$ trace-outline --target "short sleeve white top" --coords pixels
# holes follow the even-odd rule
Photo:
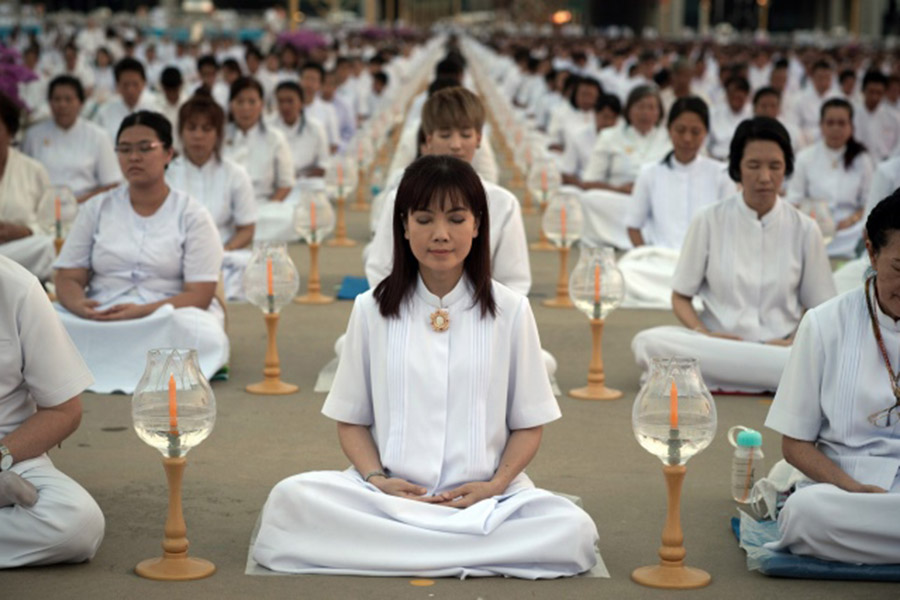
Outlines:
[[[227,125],[223,150],[223,155],[246,169],[251,179],[256,197],[258,201],[268,201],[277,189],[294,186],[295,181],[293,159],[290,148],[283,134],[260,121],[245,133],[233,124]]]
[[[313,166],[319,166],[324,168],[330,157],[330,152],[327,135],[323,126],[318,120],[311,116],[303,115],[292,125],[287,125],[279,115],[270,121],[271,126],[283,134],[290,148],[293,161],[295,176],[299,178],[302,171]]]
[[[845,168],[844,163],[845,146],[838,150],[831,150],[822,140],[798,153],[795,163],[795,168],[788,184],[788,196],[791,202],[797,203],[804,198],[813,198],[826,201],[836,222],[841,220],[866,206],[874,168],[869,154],[865,152],[858,154],[849,168]]]
[[[9,148],[7,162],[4,171],[0,176],[0,220],[30,227],[33,233],[41,233],[41,228],[37,218],[38,207],[43,194],[52,187],[46,169],[37,161],[25,155],[13,148]]]
[[[670,139],[665,128],[660,126],[653,128],[645,135],[641,135],[637,130],[623,122],[622,125],[605,129],[600,132],[584,171],[582,180],[590,182],[600,181],[616,186],[634,182],[642,166],[646,164],[661,161],[672,148]]]

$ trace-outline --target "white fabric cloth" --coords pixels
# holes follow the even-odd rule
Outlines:
[[[622,249],[629,249],[633,247],[623,222],[629,206],[632,201],[632,195],[608,190],[582,190],[572,187],[565,187],[566,190],[572,190],[580,194],[583,216],[583,227],[581,239],[582,244],[592,247],[598,247],[607,245]]]
[[[668,133],[664,127],[660,126],[652,129],[646,135],[642,135],[633,128],[623,122],[622,125],[605,129],[600,132],[583,174],[583,181],[601,181],[617,186],[635,181],[642,165],[662,160],[672,148]]]
[[[109,136],[110,140],[114,143],[120,126],[124,118],[133,113],[141,110],[158,111],[160,107],[154,95],[149,90],[145,89],[135,107],[131,108],[126,105],[121,95],[116,95],[109,99],[100,106],[94,116],[96,122]]]
[[[751,392],[770,391],[776,388],[790,348],[766,345],[766,341],[788,337],[795,331],[805,310],[819,305],[835,295],[835,289],[820,233],[816,223],[781,200],[761,220],[737,193],[698,214],[692,223],[676,267],[670,290],[688,297],[698,297],[702,302],[701,322],[710,331],[737,335],[741,341],[719,339],[678,327],[659,327],[643,331],[635,337],[632,346],[639,366],[646,369],[654,356],[686,355],[699,358],[703,378],[712,389]]]
[[[828,90],[821,96],[817,93],[813,86],[809,85],[806,89],[796,95],[790,102],[792,112],[791,119],[801,130],[806,139],[810,142],[817,142],[821,139],[820,118],[821,105],[829,99],[838,95],[837,90],[833,88]]]
[[[148,217],[139,216],[131,206],[128,186],[122,186],[93,198],[83,205],[55,264],[55,268],[84,268],[92,271],[87,297],[100,303],[100,309],[119,303],[154,303],[181,293],[186,282],[218,282],[223,252],[221,241],[209,211],[197,201],[174,188],[156,213]],[[166,303],[146,318],[122,321],[102,322],[79,318],[58,306],[58,310],[67,330],[93,372],[95,380],[92,390],[102,394],[117,391],[132,393],[143,371],[148,349],[163,347],[197,348],[201,368],[205,376],[210,377],[228,361],[229,342],[224,330],[224,312],[215,299],[207,310],[194,307],[175,308]]]
[[[527,242],[519,203],[515,196],[504,188],[482,180],[486,192],[490,221],[491,266],[493,279],[521,294],[527,295],[531,285],[531,276]],[[366,279],[372,289],[391,273],[393,265],[393,224],[396,190],[392,190],[385,199],[381,212],[381,217],[368,251],[365,262]]]
[[[853,126],[854,130],[854,137],[864,145],[876,163],[893,156],[900,146],[900,116],[882,102],[871,113],[862,105],[857,105],[854,110]]]
[[[404,169],[415,160],[418,154],[417,140],[421,119],[407,119],[406,125],[403,130],[389,167],[388,172],[392,173]],[[476,150],[471,164],[482,179],[492,183],[497,183],[499,179],[498,164],[491,144],[489,127],[484,127],[482,131],[482,141]]]
[[[371,291],[356,298],[335,382],[322,410],[325,415],[340,422],[369,426],[383,465],[393,475],[426,487],[428,494],[442,493],[469,482],[491,479],[512,430],[545,425],[561,416],[543,367],[537,328],[527,299],[498,284],[493,285],[498,317],[482,317],[466,277],[442,300],[430,293],[421,281],[397,318],[382,318]],[[588,515],[567,500],[537,489],[523,471],[502,494],[461,509],[432,505],[383,494],[351,468],[344,472],[313,472],[290,477],[274,487],[264,508],[253,556],[261,565],[277,571],[371,575],[463,576],[505,575],[533,579],[574,575],[595,565],[596,529]],[[441,305],[449,311],[452,324],[447,332],[433,332],[428,315]],[[376,553],[364,540],[379,540]]]
[[[826,201],[836,223],[866,206],[874,168],[868,153],[861,153],[854,160],[849,169],[844,168],[844,148],[836,151],[829,148],[821,141],[801,151],[796,157],[794,172],[788,184],[788,199],[795,204],[806,198],[813,198]],[[834,238],[827,246],[829,256],[838,257],[854,257],[866,222],[861,220],[847,228],[836,232]]]
[[[292,125],[288,125],[279,115],[270,121],[270,125],[281,132],[284,136],[289,146],[293,162],[295,177],[299,179],[305,169],[315,166],[325,168],[330,158],[330,152],[327,134],[321,122],[311,116],[303,115]]]
[[[712,107],[712,111],[707,146],[710,156],[720,160],[726,160],[729,155],[731,142],[738,125],[743,121],[753,117],[751,105],[747,102],[740,112],[735,113],[727,103]]]
[[[318,95],[313,101],[304,107],[305,114],[315,119],[321,123],[325,130],[328,140],[329,146],[340,146],[341,140],[338,116],[335,107],[331,104],[324,102]]]
[[[560,171],[568,175],[573,175],[579,179],[583,180],[583,174],[589,160],[598,136],[596,124],[590,123],[571,131],[564,131],[565,139],[564,150],[559,162]]]
[[[900,156],[896,156],[879,164],[875,170],[869,192],[869,196],[866,207],[866,217],[871,212],[875,205],[900,187]]]
[[[41,163],[47,170],[52,185],[69,187],[77,197],[99,187],[116,183],[122,180],[122,174],[109,137],[99,126],[79,117],[69,130],[62,129],[51,119],[38,123],[27,130],[22,146],[23,152]]]
[[[54,312],[45,292],[34,276],[10,260],[0,256],[0,304],[4,307],[0,319],[0,439],[14,431],[40,408],[59,406],[82,392],[92,381],[91,374]],[[38,502],[31,509],[16,505],[0,508],[0,569],[22,566],[84,561],[93,557],[104,535],[104,518],[97,504],[82,487],[54,468],[46,455],[16,462],[11,469],[38,489]]]
[[[245,133],[233,124],[229,124],[226,128],[223,156],[244,167],[251,179],[257,200],[261,202],[268,201],[277,189],[294,186],[295,180],[293,158],[288,144],[283,134],[274,128],[260,121]]]
[[[834,561],[875,564],[897,562],[897,548],[900,543],[900,526],[894,518],[900,505],[900,440],[894,428],[878,428],[868,421],[867,417],[895,403],[887,373],[868,316],[863,288],[857,288],[807,312],[802,322],[776,396],[766,420],[766,426],[794,439],[814,442],[821,451],[856,481],[889,490],[888,494],[856,494],[841,490],[832,485],[811,482],[789,497],[779,517],[780,540],[767,545],[772,548]],[[873,304],[890,361],[894,365],[900,364],[900,325],[882,312],[874,297]]]
[[[6,167],[0,178],[0,220],[26,226],[33,232],[31,236],[0,244],[0,255],[5,256],[19,263],[41,279],[49,278],[51,266],[55,256],[51,237],[44,232],[37,219],[38,206],[42,196],[51,187],[49,178],[45,168],[39,162],[10,147]]]

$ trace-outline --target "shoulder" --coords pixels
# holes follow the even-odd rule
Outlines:
[[[510,207],[518,201],[514,194],[505,188],[498,185],[482,179],[482,181],[488,201],[491,210],[495,210],[505,207]]]
[[[28,174],[46,174],[46,169],[41,162],[27,155],[20,151],[10,147],[9,152],[9,156],[12,160],[15,170],[28,171]]]
[[[2,294],[4,305],[8,306],[12,305],[15,301],[26,296],[32,285],[36,284],[38,281],[34,275],[18,263],[0,254],[0,290],[0,294]]]
[[[836,296],[807,311],[803,320],[816,325],[818,329],[818,323],[838,324],[846,322],[849,315],[858,310],[866,311],[865,306],[864,286],[858,286],[853,289]],[[829,330],[840,330],[841,326],[836,327],[828,327]]]
[[[314,129],[324,131],[324,125],[320,119],[315,116],[304,113],[305,118],[308,126],[310,126]]]
[[[287,144],[287,139],[283,132],[275,127],[271,126],[265,126],[265,134],[268,142],[278,145]]]
[[[75,126],[88,138],[97,143],[108,142],[109,138],[106,132],[99,126],[95,123],[91,122],[84,118],[79,118]]]
[[[820,143],[817,143],[800,150],[796,155],[795,165],[809,165],[821,151],[820,147]]]
[[[525,307],[530,306],[527,297],[520,293],[495,280],[492,280],[492,294],[498,310],[498,315],[510,316],[514,316]]]
[[[621,123],[614,126],[603,129],[598,135],[596,145],[597,147],[606,146],[610,146],[620,141],[624,138],[624,132],[628,125]]]
[[[28,128],[24,133],[24,138],[27,142],[43,135],[47,135],[52,131],[54,124],[52,119],[49,118],[36,123]]]
[[[725,162],[705,156],[700,155],[697,158],[699,166],[706,172],[719,175],[727,171],[728,166]]]

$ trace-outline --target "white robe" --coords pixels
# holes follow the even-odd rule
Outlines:
[[[312,102],[305,106],[304,112],[319,121],[323,126],[328,139],[329,145],[337,147],[341,144],[341,140],[338,116],[335,107],[329,103],[324,102],[318,95]]]
[[[766,341],[788,337],[795,331],[805,309],[814,307],[834,296],[835,289],[820,233],[814,221],[779,199],[771,211],[761,218],[737,194],[702,211],[693,221],[681,252],[672,282],[672,289],[683,296],[700,298],[704,308],[699,318],[708,331],[730,333],[740,337],[741,341],[720,339],[679,327],[658,327],[640,332],[631,343],[639,366],[646,370],[652,357],[678,355],[699,357],[701,371],[708,386],[715,390],[752,392],[769,391],[776,388],[790,351],[788,347],[765,345]]]
[[[370,427],[382,464],[390,474],[425,487],[431,496],[469,482],[491,480],[512,430],[543,425],[561,416],[543,371],[537,328],[527,299],[498,284],[493,285],[498,317],[482,317],[466,277],[441,300],[429,292],[420,279],[397,319],[381,317],[371,290],[356,299],[334,385],[322,412],[334,420]],[[313,472],[292,476],[275,485],[264,508],[253,556],[263,567],[286,572],[400,576],[510,576],[534,579],[573,575],[594,567],[597,532],[589,516],[569,501],[537,488],[523,471],[501,495],[480,501],[467,509],[456,509],[385,495],[352,468],[342,472]],[[434,332],[428,317],[439,305],[448,309],[451,323],[449,331]]]
[[[729,157],[731,141],[738,126],[742,121],[753,117],[752,110],[749,103],[745,104],[740,112],[734,113],[727,103],[712,107],[712,111],[709,134],[707,142],[708,150],[711,157],[721,160],[725,160]]]
[[[559,162],[560,173],[576,176],[581,181],[598,135],[596,123],[590,123],[576,129],[565,131],[565,139],[564,150]]]
[[[223,252],[221,241],[209,211],[197,201],[174,188],[156,213],[148,217],[139,216],[131,206],[128,186],[121,186],[93,198],[82,206],[54,268],[88,268],[92,273],[86,297],[97,301],[101,309],[119,303],[146,304],[164,300],[182,292],[185,282],[218,282]],[[197,350],[202,371],[208,379],[228,361],[229,341],[224,329],[224,311],[214,299],[207,310],[194,307],[175,308],[166,303],[150,315],[140,319],[106,322],[81,319],[59,306],[58,310],[66,328],[94,375],[95,382],[90,389],[99,393],[118,391],[132,393],[144,370],[147,350],[162,347],[193,348]]]
[[[122,122],[129,115],[140,110],[159,111],[159,106],[155,96],[146,88],[138,101],[137,105],[133,108],[127,107],[121,95],[117,94],[100,105],[94,117],[96,122],[109,136],[111,141],[115,144],[118,131]]]
[[[838,96],[836,89],[832,88],[820,96],[810,83],[808,88],[792,97],[789,103],[792,108],[791,120],[795,122],[807,140],[811,143],[820,141],[821,136],[820,122],[821,118],[820,112],[822,104],[829,99]]]
[[[4,308],[0,318],[0,439],[14,431],[41,408],[50,408],[61,405],[82,392],[92,381],[91,374],[56,315],[43,289],[34,276],[10,260],[0,256],[0,303]],[[14,505],[0,508],[0,569],[24,566],[84,561],[93,557],[104,536],[104,517],[97,504],[81,486],[55,468],[47,455],[13,463],[11,470],[38,488],[38,502],[30,508]]]
[[[287,125],[280,115],[270,121],[270,125],[280,131],[284,136],[290,148],[296,178],[306,177],[301,173],[310,167],[317,166],[325,169],[330,157],[330,152],[327,135],[323,126],[318,120],[311,116],[303,115],[292,125]]]
[[[166,180],[172,188],[182,191],[205,206],[211,213],[223,244],[227,243],[235,234],[237,227],[255,224],[257,217],[257,207],[250,178],[243,167],[226,158],[221,160],[211,157],[202,167],[198,167],[184,156],[179,156],[171,162],[166,171]],[[225,251],[222,268],[226,300],[243,300],[245,296],[243,289],[243,274],[251,254],[250,248]]]
[[[660,126],[651,129],[645,136],[623,121],[622,125],[601,130],[583,173],[583,180],[588,182],[601,181],[616,186],[634,182],[642,166],[646,164],[661,161],[672,148],[668,133],[664,127]]]
[[[51,119],[38,123],[27,130],[22,148],[25,153],[43,164],[47,171],[53,186],[67,186],[77,196],[100,187],[116,183],[122,180],[122,174],[109,137],[99,126],[80,117],[68,130],[62,129]]]
[[[673,155],[668,161],[652,163],[644,166],[639,174],[621,227],[625,230],[632,228],[642,230],[647,245],[630,251],[620,258],[619,266],[625,280],[626,295],[622,305],[635,308],[667,308],[671,306],[671,282],[680,249],[693,217],[702,209],[734,194],[736,187],[729,177],[724,163],[699,155],[688,165],[681,164]]]
[[[29,227],[33,235],[0,244],[0,255],[5,256],[17,262],[43,280],[49,277],[55,254],[51,236],[41,228],[37,218],[38,205],[44,193],[51,189],[50,181],[45,168],[39,162],[10,147],[6,167],[0,178],[0,220]]]
[[[808,482],[788,498],[778,519],[781,538],[768,547],[827,560],[869,564],[897,563],[900,543],[900,525],[896,518],[900,505],[900,439],[897,426],[880,429],[869,422],[867,417],[895,403],[884,363],[869,320],[863,289],[857,288],[808,312],[803,319],[774,401],[766,420],[766,426],[794,439],[815,442],[820,450],[856,481],[889,490],[887,494],[848,493],[830,484]],[[883,313],[873,297],[873,304],[891,364],[900,365],[900,324]]]
[[[794,172],[788,184],[788,199],[796,204],[806,197],[826,201],[836,223],[848,217],[858,210],[864,208],[869,197],[869,189],[872,179],[873,167],[870,156],[865,152],[858,155],[849,169],[844,167],[844,148],[836,151],[829,148],[821,141],[800,152],[796,158]],[[853,225],[837,232],[827,248],[830,257],[854,257],[866,223],[863,219]]]
[[[878,105],[874,111],[869,112],[864,105],[857,105],[854,110],[853,124],[855,137],[865,146],[876,163],[892,156],[900,147],[900,116],[883,102]]]

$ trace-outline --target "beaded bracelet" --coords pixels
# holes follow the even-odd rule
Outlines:
[[[379,476],[387,478],[387,477],[386,473],[382,470],[378,470],[370,472],[364,476],[364,481],[368,483],[371,477]]]

